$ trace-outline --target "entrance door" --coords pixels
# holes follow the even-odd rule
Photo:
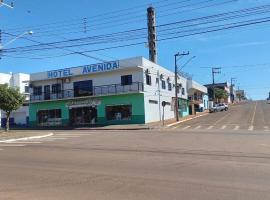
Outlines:
[[[88,126],[95,125],[97,121],[97,111],[96,107],[80,107],[78,108],[74,108],[70,109],[69,113],[70,119],[70,124],[76,126]]]
[[[50,85],[45,85],[44,88],[44,100],[49,100],[50,98]]]

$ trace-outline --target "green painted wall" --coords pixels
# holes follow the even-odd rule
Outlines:
[[[180,99],[178,100],[179,102],[179,106],[180,104],[179,109],[179,113],[180,117],[184,117],[189,115],[189,101],[185,99]],[[183,108],[184,105],[185,108]],[[182,110],[181,108],[182,107]]]
[[[102,102],[98,107],[98,123],[101,124],[140,124],[145,123],[144,99],[144,94],[138,93],[140,94],[128,94],[122,95],[108,96],[102,97]],[[132,106],[132,120],[123,120],[119,121],[119,120],[112,121],[108,121],[106,120],[106,116],[105,109],[106,105],[120,105],[122,104],[127,104],[127,105],[131,104]]]
[[[145,123],[144,99],[144,94],[139,93],[135,94],[130,94],[116,95],[100,97],[90,97],[93,98],[97,98],[101,99],[101,104],[97,106],[98,117],[97,124],[103,125],[114,124],[141,124]],[[31,103],[29,107],[29,122],[30,126],[37,126],[37,112],[40,110],[61,109],[62,117],[62,125],[66,126],[69,122],[69,110],[66,106],[67,100],[60,101],[51,101],[35,103]],[[122,105],[120,104],[132,105],[132,120],[114,120],[110,121],[106,120],[106,116],[105,109],[106,105]]]

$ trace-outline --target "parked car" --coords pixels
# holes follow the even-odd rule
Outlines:
[[[218,104],[214,104],[214,106],[210,108],[210,111],[211,113],[214,112],[227,111],[228,109],[228,105],[224,103],[220,103]]]

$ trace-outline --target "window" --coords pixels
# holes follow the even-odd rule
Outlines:
[[[172,83],[168,83],[168,90],[171,91],[172,91]]]
[[[36,86],[38,87],[34,87],[33,90],[33,94],[36,96],[42,95],[42,86]]]
[[[182,95],[185,95],[185,88],[182,88]]]
[[[52,87],[52,92],[53,94],[60,93],[61,93],[61,84],[53,84]]]
[[[166,89],[166,84],[164,80],[161,81],[162,85],[162,89]]]
[[[88,96],[93,95],[93,89],[92,80],[87,80],[85,81],[74,82],[73,84],[74,86],[74,97]]]
[[[151,85],[151,76],[147,74],[146,77],[146,83],[147,85]]]
[[[132,112],[132,106],[130,105],[117,105],[113,106],[106,106],[106,119],[109,120],[131,120]]]
[[[44,126],[57,125],[61,125],[61,109],[53,109],[51,110],[42,110],[38,111],[37,116],[39,125]]]
[[[132,75],[123,75],[125,76],[121,76],[121,85],[132,85]]]
[[[24,88],[25,93],[29,93],[29,86],[25,86],[25,90]]]

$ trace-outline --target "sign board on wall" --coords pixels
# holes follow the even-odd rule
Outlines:
[[[48,70],[46,79],[61,78],[68,77],[72,76],[88,74],[103,72],[111,71],[115,70],[119,68],[119,61],[110,61],[112,62],[107,62],[95,64],[88,65],[84,66],[70,68],[55,70],[49,71]]]
[[[101,104],[101,100],[99,99],[85,99],[81,100],[73,100],[66,103],[66,107],[70,108],[81,107],[87,106],[91,106],[93,107]]]

